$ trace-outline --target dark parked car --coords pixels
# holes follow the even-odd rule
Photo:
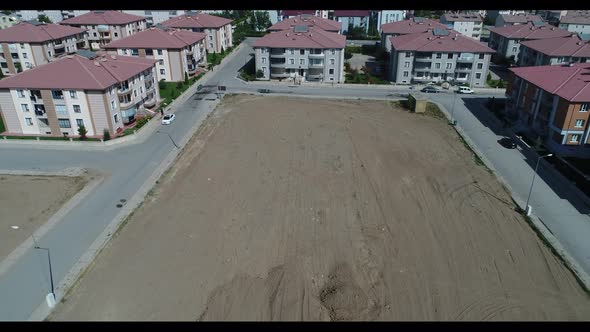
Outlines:
[[[428,93],[437,93],[441,91],[437,88],[432,86],[427,86],[422,89],[421,92]]]
[[[508,149],[514,149],[518,146],[517,145],[512,138],[506,137],[503,138],[499,140],[498,141],[499,144]]]
[[[270,90],[268,89],[259,89],[258,92],[261,93],[270,93]]]

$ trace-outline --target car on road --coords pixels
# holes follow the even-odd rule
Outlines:
[[[261,93],[270,93],[270,89],[258,89],[258,92]]]
[[[164,125],[168,125],[172,123],[175,119],[175,114],[166,114],[162,119],[161,123]]]
[[[433,86],[427,86],[422,89],[421,88],[421,92],[426,93],[437,93],[441,91],[437,88]]]
[[[517,145],[512,138],[508,137],[505,137],[499,140],[498,141],[499,144],[508,149],[514,149],[518,146]]]
[[[456,92],[462,94],[473,94],[474,92],[474,90],[468,87],[462,86],[461,87],[460,86]]]

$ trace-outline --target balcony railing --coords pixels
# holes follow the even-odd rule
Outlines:
[[[119,104],[121,110],[129,109],[130,107],[134,106],[135,102],[131,99],[127,101],[120,101]]]
[[[54,48],[55,50],[59,49],[63,49],[65,46],[65,45],[63,42],[59,44],[54,44]]]
[[[123,87],[119,87],[118,91],[117,91],[119,95],[125,95],[131,92],[131,91],[129,86],[121,86]]]
[[[432,61],[432,57],[415,57],[415,61],[422,62],[428,61],[428,62]]]
[[[473,62],[474,58],[475,57],[459,57],[457,60],[457,62]]]
[[[270,56],[272,58],[285,58],[287,54],[285,53],[280,54],[276,53],[275,54],[271,53]]]
[[[290,74],[288,73],[272,73],[271,71],[271,77],[274,78],[283,78],[290,77]]]
[[[322,53],[314,54],[316,53],[309,53],[309,58],[323,58],[324,56],[324,54]]]
[[[98,25],[97,28],[98,31],[101,32],[108,32],[109,30],[109,29],[108,25]]]
[[[472,71],[472,67],[456,67],[455,70],[455,72],[470,72]]]

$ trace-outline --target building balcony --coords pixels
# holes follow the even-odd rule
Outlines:
[[[472,67],[458,67],[453,71],[458,72],[470,72],[472,71]]]
[[[55,50],[62,49],[66,46],[65,45],[62,41],[62,43],[56,44],[54,44],[54,48]]]
[[[109,26],[107,25],[98,25],[97,28],[98,31],[101,32],[109,32]]]
[[[317,54],[311,53],[310,54],[309,52],[308,57],[312,59],[324,58],[326,56],[322,53]]]
[[[285,68],[287,66],[286,62],[278,63],[272,63],[271,61],[271,67],[274,68]]]
[[[79,40],[76,42],[76,46],[79,48],[85,48],[86,46],[86,41],[84,40]]]
[[[111,39],[111,35],[108,35],[104,34],[106,35],[101,35],[100,38],[105,40],[109,40]]]
[[[285,53],[280,54],[278,53],[275,54],[271,53],[270,56],[270,58],[285,58],[287,54]]]
[[[143,103],[144,107],[149,108],[150,108],[156,105],[157,101],[155,97],[152,98],[152,99],[145,102]]]
[[[415,59],[414,60],[418,62],[430,62],[432,61],[432,57],[415,57]]]
[[[322,68],[324,67],[324,63],[322,62],[320,63],[311,63],[307,66],[310,68]]]
[[[125,101],[121,102],[120,100],[119,105],[119,106],[121,110],[126,110],[134,106],[135,104],[135,103],[131,98],[129,101]]]
[[[188,73],[192,75],[193,74],[196,72],[197,68],[196,66],[188,66]]]
[[[307,74],[307,78],[310,79],[319,79],[323,78],[323,74],[321,73],[317,73],[319,74]]]
[[[474,61],[474,57],[459,57],[458,59],[457,57],[457,62],[472,62]]]
[[[194,50],[192,49],[188,49],[186,53],[188,55],[193,55],[194,54]]]
[[[272,73],[272,71],[270,75],[272,79],[273,78],[286,78],[290,77],[290,74],[285,72],[286,73]]]
[[[154,91],[155,85],[156,84],[152,84],[148,87],[147,85],[146,88],[146,93],[150,93],[150,92]]]
[[[11,53],[12,52],[17,52],[18,50],[17,46],[14,44],[9,44],[8,47]]]
[[[120,87],[117,91],[117,92],[119,96],[123,96],[128,94],[132,91],[131,90],[129,86],[125,87]]]

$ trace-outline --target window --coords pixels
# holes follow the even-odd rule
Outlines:
[[[119,122],[119,118],[117,113],[116,115],[115,113],[114,118],[115,123],[118,123]]]
[[[213,48],[213,43],[209,43],[209,48]]]
[[[63,92],[60,90],[52,90],[52,97],[55,99],[63,99]]]
[[[335,63],[335,59],[330,59],[330,65],[334,65]]]
[[[20,47],[21,49],[25,49],[25,45],[22,43],[21,42]]]
[[[118,37],[118,33],[116,32],[113,33],[113,34],[116,39]]]
[[[440,63],[435,63],[435,69],[440,69],[441,65]]]
[[[268,67],[262,67],[262,71],[265,72],[266,72],[267,68]]]
[[[587,112],[588,110],[588,105],[587,103],[585,104],[581,104],[580,112]]]
[[[19,90],[21,89],[17,90],[18,97],[21,98],[25,98],[25,95],[24,90]]]
[[[85,126],[84,123],[83,119],[76,119],[76,123],[78,127]]]
[[[71,124],[69,119],[58,119],[59,127],[62,128],[71,128]]]
[[[111,101],[111,111],[114,111],[116,107],[115,101]]]
[[[264,63],[262,64],[266,63],[266,58],[264,57],[261,58],[261,63]]]
[[[210,41],[214,40],[212,39],[214,38],[210,35],[211,36],[208,36]]]
[[[294,65],[292,64],[294,64],[294,59],[290,59],[290,64]]]
[[[446,69],[451,69],[452,67],[452,63],[446,63]]]
[[[164,60],[162,59],[160,59],[159,62],[160,65],[164,65]]]
[[[335,55],[335,49],[332,49],[331,52],[332,55]]]
[[[162,49],[157,49],[157,54],[159,55],[163,55]]]
[[[475,78],[477,79],[481,79],[481,73],[476,73]]]
[[[25,117],[26,123],[28,126],[32,126],[33,124],[32,118],[27,117],[26,119]]]
[[[93,34],[94,37],[97,37],[97,33],[95,31]]]
[[[408,71],[404,71],[403,73],[403,77],[408,77],[409,76],[409,72]]]
[[[140,94],[143,94],[143,87],[140,86]]]
[[[334,74],[334,69],[329,69],[329,74],[332,75]]]
[[[161,75],[165,75],[165,69],[160,69],[160,73]]]
[[[81,113],[81,110],[80,105],[73,105],[73,109],[75,113]]]
[[[517,52],[517,47],[516,46],[512,48],[512,52]]]
[[[436,59],[441,59],[442,57],[442,53],[436,53]]]
[[[305,59],[300,59],[300,65],[304,65],[305,61]]]
[[[408,61],[404,62],[404,66],[405,68],[409,68],[410,67],[410,63],[411,62]]]
[[[485,54],[481,53],[479,55],[479,59],[484,59]]]
[[[266,53],[266,49],[264,48],[261,49],[261,54],[265,54]]]
[[[23,58],[26,59],[27,57],[27,53],[22,53]]]
[[[145,52],[147,56],[153,56],[153,49],[145,49]]]
[[[412,55],[412,53],[410,52],[406,52],[405,55],[407,57],[411,57]]]
[[[75,90],[71,90],[69,91],[70,97],[70,98],[75,99],[77,99],[77,92]]]
[[[575,122],[575,127],[583,127],[585,120],[581,119],[577,119]]]
[[[23,112],[29,112],[29,108],[28,104],[21,104],[21,108]]]
[[[137,97],[137,90],[133,90],[134,96],[135,97]]]
[[[572,134],[570,140],[570,142],[574,142],[572,143],[578,142],[579,138],[580,135],[578,134]]]
[[[483,63],[477,63],[477,69],[482,69],[483,67]]]
[[[452,53],[448,53],[447,56],[448,59],[453,59],[454,54]]]

